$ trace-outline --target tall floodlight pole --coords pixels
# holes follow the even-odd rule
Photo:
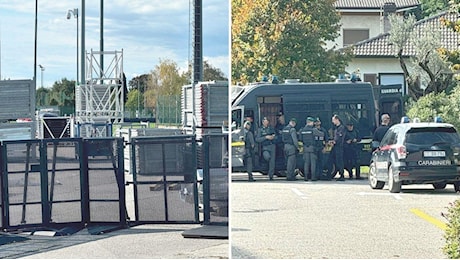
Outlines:
[[[35,25],[34,48],[34,68],[33,83],[35,86],[36,89],[36,82],[37,64],[37,36],[38,18],[38,0],[36,0],[35,3]]]
[[[202,0],[194,0],[194,20],[193,43],[193,84],[197,84],[198,82],[203,80],[203,48],[202,41],[203,37],[202,32]]]
[[[102,0],[100,0],[100,52],[101,50],[100,59],[100,65],[101,73],[100,77],[103,78],[104,68],[104,61],[103,56],[104,46],[103,33],[103,29],[104,11],[104,1]]]
[[[38,66],[40,67],[41,71],[41,88],[45,87],[43,85],[43,73],[45,69],[45,67],[40,64]]]
[[[77,22],[76,39],[76,85],[79,85],[78,80],[79,82],[79,61],[78,63],[79,55],[79,29],[78,20],[79,15],[78,12],[78,8],[74,8],[73,10],[68,10],[67,17],[67,19],[70,19],[73,13],[74,19],[75,17]]]
[[[80,54],[81,56],[80,60],[81,64],[80,63],[81,68],[80,71],[81,77],[80,84],[82,85],[86,85],[85,74],[85,66],[86,62],[85,55],[85,0],[82,0],[81,5],[81,50]]]
[[[1,52],[1,43],[2,45],[1,38],[1,27],[0,28],[0,81],[2,79],[1,74],[1,70],[2,72],[1,67],[2,58],[1,55],[2,57]],[[1,25],[1,24],[0,22],[0,27]]]

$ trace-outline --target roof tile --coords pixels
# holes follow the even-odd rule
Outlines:
[[[460,15],[457,13],[442,12],[441,14],[419,21],[415,25],[415,29],[420,37],[422,37],[424,33],[423,27],[424,28],[428,26],[439,29],[441,33],[441,42],[443,47],[449,50],[454,50],[459,48],[460,38],[460,34],[440,24],[440,18],[443,17],[452,21],[456,21],[460,19]],[[353,47],[353,53],[358,57],[370,56],[375,57],[394,56],[395,54],[394,48],[389,43],[389,33],[384,33],[373,38],[356,43]],[[415,55],[414,46],[409,43],[403,50],[403,56],[411,56]]]
[[[418,0],[336,0],[335,5],[336,9],[381,9],[386,2],[394,2],[396,5],[397,9],[400,9],[410,7],[414,7],[420,5],[420,1]]]

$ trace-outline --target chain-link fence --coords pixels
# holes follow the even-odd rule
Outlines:
[[[159,96],[157,100],[156,117],[156,122],[159,123],[164,124],[179,125],[181,122],[181,95],[171,95],[169,96]]]

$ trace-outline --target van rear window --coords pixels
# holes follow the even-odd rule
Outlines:
[[[460,142],[460,137],[454,128],[437,128],[431,127],[429,128],[416,128],[409,130],[406,134],[406,143],[410,143],[422,145],[425,144],[430,145],[436,143],[456,143]]]

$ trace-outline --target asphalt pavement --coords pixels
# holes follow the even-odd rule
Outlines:
[[[230,255],[230,249],[228,237],[228,225],[214,224],[210,225],[192,224],[144,224],[142,225],[132,225],[126,228],[98,229],[88,227],[70,232],[45,231],[6,233],[0,233],[0,258],[14,259],[18,258],[41,259],[138,259],[144,258],[155,259],[187,259],[191,258],[208,259],[228,259]],[[132,185],[128,185],[126,189],[127,197],[127,210],[130,216],[134,216],[134,207]],[[133,177],[126,174],[126,181]],[[59,235],[63,233],[70,233],[65,235]]]
[[[184,236],[184,234],[191,233],[198,229],[199,233],[218,234],[228,232],[228,226],[216,226],[212,225],[206,226],[191,224],[147,224],[113,231],[96,235],[91,234],[86,228],[74,234],[65,236],[54,236],[54,232],[36,232],[32,234],[25,233],[13,234],[0,234],[0,240],[10,239],[18,241],[1,245],[0,258],[53,259],[125,259],[143,258],[156,259],[186,259],[190,258],[211,259],[229,259],[229,239],[215,238],[219,236],[202,237]]]

